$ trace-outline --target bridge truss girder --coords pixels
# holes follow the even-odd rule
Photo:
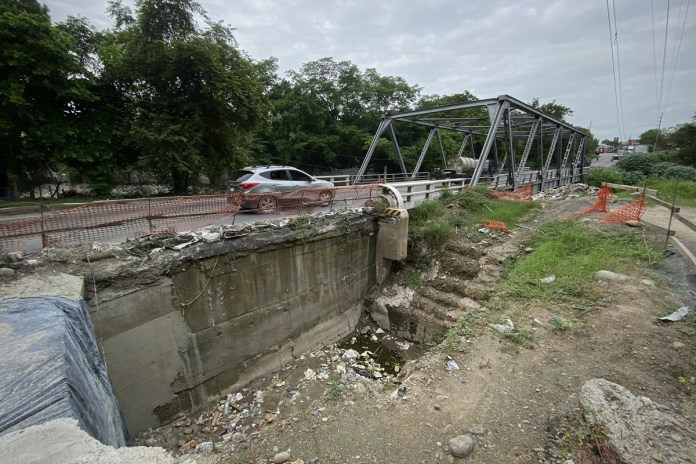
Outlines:
[[[577,140],[576,159],[583,156],[584,138],[586,134],[559,120],[545,114],[518,100],[506,95],[502,95],[496,98],[443,106],[382,116],[380,123],[354,181],[359,184],[365,174],[380,138],[388,132],[395,148],[397,160],[404,175],[407,171],[393,125],[400,124],[420,125],[429,128],[428,137],[411,177],[416,178],[433,137],[437,136],[444,164],[447,158],[440,137],[440,131],[445,130],[463,133],[463,141],[456,156],[461,156],[467,141],[471,142],[472,154],[479,160],[472,176],[471,185],[477,185],[482,175],[485,163],[489,158],[492,151],[497,163],[498,151],[497,140],[505,140],[506,150],[503,161],[497,168],[507,170],[509,183],[515,187],[530,154],[536,138],[543,175],[549,168],[552,160],[556,154],[559,171],[564,167]],[[473,136],[486,137],[478,157],[474,152]],[[525,141],[524,149],[521,153],[519,167],[515,162],[516,155],[515,148],[517,141]],[[481,109],[480,116],[470,117],[462,117],[457,111]],[[545,135],[553,138],[546,157],[544,157],[543,144]],[[565,138],[567,145],[565,153],[561,154],[560,148]]]

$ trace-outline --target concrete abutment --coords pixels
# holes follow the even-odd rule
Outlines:
[[[299,356],[336,341],[353,331],[363,311],[363,298],[376,281],[376,250],[395,256],[384,243],[395,243],[393,239],[378,238],[378,220],[372,215],[357,215],[349,220],[310,219],[311,231],[293,229],[293,225],[280,229],[255,232],[245,237],[184,249],[177,260],[142,288],[124,288],[118,278],[96,283],[99,290],[88,298],[95,329],[116,395],[122,408],[128,429],[132,435],[175,419],[180,413],[204,409],[210,396],[244,385],[259,376],[282,368]],[[136,274],[128,277],[130,281],[138,280]]]

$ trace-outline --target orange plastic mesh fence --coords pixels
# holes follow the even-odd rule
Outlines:
[[[209,224],[238,211],[239,205],[234,195],[222,195],[158,198],[140,200],[100,201],[64,210],[49,212],[36,217],[0,224],[0,241],[4,251],[34,249],[44,246],[71,246],[95,241],[112,240],[124,241],[125,238],[181,229],[189,230]]]
[[[599,220],[600,223],[622,223],[630,220],[634,220],[638,221],[646,210],[646,207],[643,195],[640,195],[639,198],[615,211],[611,211]]]
[[[483,223],[484,228],[485,227],[492,230],[497,230],[503,232],[509,232],[509,230],[507,226],[504,222],[500,221],[493,220],[489,220]]]
[[[575,219],[583,215],[588,214],[592,212],[607,212],[607,201],[611,195],[611,188],[606,186],[602,186],[598,192],[596,201],[591,205],[585,209],[581,211],[567,215],[562,217],[562,219]]]
[[[514,200],[525,201],[531,201],[532,195],[532,185],[524,185],[516,190],[509,192],[502,191],[490,190],[490,194],[493,198],[500,199]]]
[[[372,206],[382,193],[381,187],[374,185],[347,187],[336,187],[329,189],[305,189],[285,195],[256,195],[228,194],[115,201],[100,201],[69,209],[45,213],[36,217],[0,224],[0,246],[3,251],[35,251],[48,246],[72,246],[101,241],[122,242],[129,238],[155,233],[193,230],[234,215],[242,208],[261,213],[295,214],[324,205],[330,205],[342,208]],[[259,198],[270,198],[272,208],[258,210]]]
[[[369,185],[335,187],[329,188],[308,188],[295,191],[285,194],[276,192],[261,194],[242,194],[241,201],[241,207],[261,214],[268,213],[274,213],[291,214],[311,210],[317,207],[330,205],[339,208],[366,207],[373,206],[382,193],[382,188],[377,184],[367,184]]]

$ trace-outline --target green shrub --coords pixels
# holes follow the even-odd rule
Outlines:
[[[696,168],[689,166],[675,165],[669,168],[668,168],[665,176],[671,178],[677,178],[681,179],[686,180],[696,181]]]
[[[600,187],[603,182],[616,183],[622,183],[622,172],[615,168],[595,168],[585,172],[583,179],[586,184],[594,186]]]
[[[618,169],[628,172],[639,172],[645,175],[649,175],[654,164],[661,161],[656,155],[641,153],[629,154],[623,156],[615,165]]]
[[[668,173],[669,169],[679,165],[675,163],[664,161],[666,162],[659,162],[653,165],[651,171],[651,175],[661,177],[668,177]]]
[[[643,172],[637,171],[622,171],[621,183],[628,185],[641,186],[645,182],[646,176]]]
[[[463,210],[469,212],[474,212],[483,210],[488,202],[492,201],[491,200],[487,187],[483,186],[465,190],[460,193],[457,198],[457,205]]]

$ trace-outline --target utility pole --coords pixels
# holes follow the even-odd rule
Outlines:
[[[654,142],[653,152],[656,151],[657,144],[658,142],[661,125],[663,114],[663,112],[661,112],[658,118],[658,125],[656,135],[655,144]]]

